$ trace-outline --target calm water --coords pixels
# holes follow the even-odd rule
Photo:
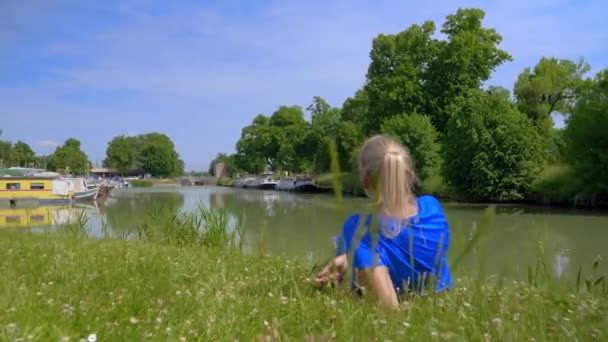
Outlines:
[[[334,198],[327,195],[308,195],[279,192],[208,187],[184,187],[177,188],[119,189],[113,191],[111,198],[103,205],[78,205],[72,208],[60,207],[46,207],[34,209],[0,209],[0,227],[10,227],[19,226],[46,229],[59,224],[76,220],[80,212],[84,211],[89,219],[88,228],[93,235],[102,235],[103,230],[119,235],[140,222],[147,208],[154,205],[170,206],[182,211],[193,211],[200,205],[222,208],[234,213],[243,212],[246,218],[246,247],[248,251],[301,257],[313,260],[322,260],[330,255],[332,246],[330,238],[340,231],[343,221],[349,214],[369,209],[366,199],[345,198],[342,213],[339,209]],[[589,270],[596,256],[608,252],[608,215],[603,213],[516,206],[497,207],[497,213],[487,234],[462,264],[461,270],[474,272],[484,270],[489,273],[498,273],[517,278],[525,278],[528,265],[536,263],[540,241],[543,247],[548,267],[559,277],[574,278],[579,266],[583,266],[583,270]],[[444,202],[443,206],[446,213],[452,234],[452,255],[456,254],[478,224],[486,206],[457,204]],[[607,273],[607,260],[600,265],[599,271]]]

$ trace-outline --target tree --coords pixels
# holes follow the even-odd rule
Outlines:
[[[27,167],[35,161],[35,153],[27,143],[21,141],[17,141],[13,146],[11,152],[11,160],[15,165],[20,166]]]
[[[106,151],[106,158],[103,162],[104,167],[114,168],[121,172],[125,172],[136,167],[137,155],[137,138],[133,137],[127,137],[123,135],[114,138],[109,142]]]
[[[9,141],[0,140],[0,166],[7,167],[13,166],[12,163],[12,143]]]
[[[482,9],[468,8],[458,10],[456,14],[448,15],[442,28],[441,32],[447,36],[447,40],[436,42],[436,56],[428,62],[428,69],[423,82],[427,100],[427,106],[424,112],[430,114],[437,131],[445,133],[445,126],[451,115],[457,109],[454,105],[456,100],[461,96],[466,95],[470,90],[479,89],[482,83],[490,78],[492,71],[505,62],[513,59],[506,51],[497,48],[503,37],[493,29],[487,29],[482,26],[482,22],[485,17],[485,13]],[[400,111],[405,113],[414,111]]]
[[[341,121],[349,121],[353,123],[357,126],[362,126],[367,118],[369,110],[369,97],[364,89],[360,89],[356,92],[354,97],[350,97],[345,100],[342,107],[341,114]]]
[[[184,163],[179,159],[179,155],[176,151],[172,140],[166,135],[161,133],[153,132],[147,134],[139,135],[136,139],[135,149],[137,157],[136,158],[137,163],[142,170],[154,176],[165,177],[180,176],[183,172]]]
[[[542,142],[540,136],[528,118],[516,109],[509,99],[509,93],[506,89],[492,88],[488,91],[472,90],[459,104],[459,109],[448,121],[446,135],[442,145],[444,156],[443,172],[445,178],[454,189],[476,200],[504,201],[521,200],[528,193],[533,180],[538,173],[542,164]]]
[[[309,162],[306,155],[300,155],[299,151],[303,148],[310,126],[305,120],[301,107],[297,106],[280,106],[269,118],[261,114],[255,117],[251,125],[244,127],[241,133],[241,137],[237,143],[237,153],[235,157],[236,165],[243,170],[252,173],[260,172],[267,166],[276,171],[282,170],[294,172],[300,171]]]
[[[597,74],[595,78],[588,88],[583,90],[580,97],[567,122],[564,134],[566,142],[566,153],[567,159],[572,167],[577,179],[579,179],[583,190],[590,194],[608,195],[608,147],[608,109],[608,68]]]
[[[58,146],[49,158],[48,168],[52,171],[64,171],[76,174],[83,174],[87,172],[91,166],[87,156],[81,149],[81,145],[80,141],[74,138],[68,138],[62,146]]]
[[[315,172],[326,172],[330,169],[329,146],[329,141],[337,136],[341,118],[341,112],[339,108],[332,107],[322,98],[317,96],[313,98],[313,103],[307,109],[311,114],[311,129],[305,138],[306,140],[305,144],[300,143],[299,155],[310,161],[312,168]]]
[[[425,97],[422,80],[428,65],[435,55],[436,44],[431,37],[435,31],[435,23],[428,21],[421,25],[412,25],[407,29],[395,35],[387,35],[381,34],[373,40],[370,56],[371,60],[367,73],[367,81],[364,88],[369,100],[368,114],[363,121],[364,132],[368,135],[379,132],[381,123],[387,118],[404,112],[413,113],[421,111],[425,103]]]
[[[555,112],[564,113],[569,113],[576,102],[578,89],[584,84],[583,75],[590,70],[590,66],[582,59],[576,63],[569,60],[543,57],[533,69],[527,68],[519,75],[514,87],[514,94],[516,98],[519,110],[527,115],[535,124],[544,136],[549,136],[552,123],[551,114]]]
[[[339,125],[336,137],[336,143],[339,160],[339,164],[342,171],[356,171],[356,164],[351,163],[353,154],[357,152],[361,146],[364,140],[364,137],[360,128],[356,126],[354,122],[350,121],[341,121]]]
[[[426,116],[418,114],[407,115],[403,114],[388,119],[384,121],[381,127],[382,133],[395,137],[404,145],[409,149],[419,178],[423,180],[436,171],[440,161],[438,138],[438,133],[432,124],[430,118]]]

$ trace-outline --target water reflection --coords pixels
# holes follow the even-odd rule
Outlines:
[[[112,197],[102,206],[101,213],[106,219],[107,224],[113,233],[120,234],[127,233],[142,223],[147,213],[156,207],[161,206],[170,212],[176,213],[184,206],[184,195],[178,192],[142,191],[129,191],[124,190],[113,193]]]
[[[0,208],[0,228],[41,228],[62,225],[75,222],[80,214],[85,208],[81,206],[42,206],[38,207],[10,208]]]

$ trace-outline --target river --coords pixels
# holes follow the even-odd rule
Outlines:
[[[224,209],[235,214],[242,211],[245,216],[245,247],[248,252],[300,257],[315,261],[323,260],[331,254],[332,245],[331,237],[340,231],[343,220],[352,213],[363,212],[369,209],[368,201],[360,198],[345,198],[341,207],[331,195],[315,195],[268,191],[235,189],[215,187],[170,187],[164,188],[116,189],[104,205],[78,205],[74,207],[44,207],[26,211],[13,209],[0,209],[0,227],[28,226],[32,229],[50,229],[55,225],[76,220],[83,210],[87,215],[87,228],[92,236],[101,236],[104,231],[118,235],[126,229],[139,223],[147,208],[156,205],[170,206],[182,211],[196,210],[199,205]],[[596,257],[608,250],[608,213],[510,205],[497,207],[487,232],[459,267],[462,272],[480,272],[504,275],[510,278],[526,279],[529,264],[535,266],[541,249],[547,267],[555,277],[575,279],[580,265],[587,274]],[[479,229],[486,205],[475,205],[441,202],[449,222],[452,238],[450,252],[452,258],[459,253],[472,235],[474,229]],[[607,262],[602,262],[597,270],[605,274],[608,270]]]

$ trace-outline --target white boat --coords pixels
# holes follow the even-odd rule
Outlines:
[[[88,186],[86,180],[83,178],[78,177],[76,178],[61,178],[69,183],[69,189],[73,192],[73,196],[74,200],[78,200],[93,199],[95,198],[99,189],[97,186],[91,187]]]
[[[254,178],[241,178],[234,180],[234,182],[232,184],[233,187],[240,188],[244,188],[246,183],[249,181],[252,181],[256,179]]]
[[[283,177],[285,178],[281,178],[277,184],[276,188],[277,190],[290,191],[294,190],[296,185],[297,179],[296,177]]]
[[[261,175],[261,177],[255,179],[251,179],[245,182],[244,187],[250,189],[248,188],[257,189],[275,189],[277,185],[277,182],[272,178],[273,174],[271,173],[266,173]]]

